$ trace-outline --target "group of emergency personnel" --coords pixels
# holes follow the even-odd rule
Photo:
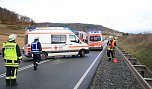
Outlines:
[[[11,34],[10,36],[9,34],[8,41],[3,43],[2,52],[2,57],[4,58],[6,70],[6,76],[5,78],[6,82],[6,86],[17,86],[18,84],[16,80],[17,76],[17,70],[19,66],[19,65],[22,61],[22,56],[19,45],[15,42],[15,40],[17,36],[16,34]],[[42,49],[41,44],[38,37],[37,36],[31,44],[31,51],[33,55],[33,60],[34,58],[33,63],[35,72],[37,69],[38,63],[40,62],[41,58],[41,53]],[[107,44],[107,51],[108,61],[110,61],[112,56],[112,60],[114,57],[114,53],[115,55],[114,51],[116,46],[116,41],[115,43],[114,37],[111,36],[108,41]]]
[[[19,65],[22,61],[22,56],[19,45],[15,42],[15,40],[17,36],[16,34],[11,34],[10,36],[9,34],[8,41],[3,43],[2,50],[2,57],[4,58],[6,70],[6,76],[5,78],[6,82],[6,86],[17,86],[18,84],[16,80],[17,76],[17,70],[19,66]],[[33,40],[35,41],[31,43],[31,50],[33,54],[33,58],[34,70],[37,70],[38,63],[40,62],[40,55],[42,50],[41,45],[40,41],[39,43],[39,38],[37,37]]]

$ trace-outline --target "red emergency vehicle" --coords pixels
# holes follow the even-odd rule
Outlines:
[[[103,50],[101,49],[103,49],[102,42],[103,42],[102,39],[102,32],[100,31],[92,31],[88,32],[88,42],[89,48],[90,50],[95,49]]]
[[[87,40],[87,33],[83,31],[77,31],[74,33],[78,36],[76,37],[79,37],[80,40],[84,42],[88,41]]]

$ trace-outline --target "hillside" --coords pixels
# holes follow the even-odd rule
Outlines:
[[[86,31],[95,30],[100,30],[104,32],[102,33],[109,34],[110,31],[112,33],[116,31],[113,31],[113,30],[106,27],[104,27],[100,25],[87,24],[79,23],[36,23],[33,25],[37,26],[42,27],[40,26],[47,27],[45,26],[49,27],[47,26],[56,27],[54,26],[62,27],[60,26],[64,27],[68,27],[72,29],[73,30],[84,31],[88,32]],[[0,42],[1,40],[0,50],[2,47],[2,43],[7,41],[8,35],[13,34],[17,34],[18,36],[17,41],[16,39],[17,44],[18,42],[21,47],[23,47],[24,43],[24,34],[25,30],[23,28],[27,27],[24,25],[14,25],[0,24]]]
[[[55,23],[45,22],[39,23],[35,23],[35,21],[29,17],[20,15],[18,13],[8,10],[5,8],[0,7],[0,39],[1,43],[6,41],[8,35],[13,33],[19,35],[17,36],[23,39],[19,40],[20,45],[23,46],[24,41],[23,37],[24,39],[24,33],[25,31],[21,29],[23,29],[27,26],[31,26],[32,25],[36,26],[51,27],[57,27],[55,26],[62,27],[68,27],[73,30],[84,31],[89,32],[87,31],[96,30],[101,30],[104,35],[113,35],[116,33],[114,32],[119,32],[112,29],[107,28],[109,27],[105,27],[101,25],[90,24],[76,23]],[[1,45],[0,47],[1,49]]]
[[[57,27],[55,26],[62,27],[68,27],[73,30],[84,31],[89,32],[87,31],[94,30],[100,30],[104,33],[103,34],[107,35],[108,34],[113,35],[115,31],[116,32],[118,32],[108,28],[101,25],[90,24],[76,23],[53,23],[45,22],[39,23],[35,23],[35,21],[29,17],[20,15],[18,13],[8,10],[5,8],[0,7],[0,43],[1,41],[0,50],[2,47],[2,43],[7,41],[8,37],[8,35],[13,34],[13,33],[18,35],[16,42],[22,47],[23,47],[24,43],[24,34],[25,30],[22,30],[27,26],[32,26],[30,25],[38,26],[49,27],[47,26],[53,27]]]
[[[48,22],[36,23],[35,22],[32,18],[25,16],[19,15],[18,13],[8,10],[5,8],[0,7],[0,24],[6,25],[4,26],[1,25],[2,29],[3,28],[5,27],[6,29],[11,28],[9,29],[14,29],[18,30],[23,29],[27,26],[31,26],[32,25],[36,26],[55,27],[55,26],[62,27],[68,27],[73,30],[84,31],[89,32],[87,31],[96,30],[100,30],[104,33],[102,34],[107,34],[105,35],[109,34],[113,35],[114,33],[115,32],[119,32],[117,31],[112,30],[114,29],[110,29],[107,27],[105,27],[101,25],[92,24],[76,23],[52,23]],[[3,33],[2,31],[1,33]]]
[[[8,27],[8,25],[2,24],[0,24],[0,43],[1,41],[0,46],[0,51],[2,47],[2,43],[7,41],[9,35],[12,34],[17,34],[18,38],[17,36],[16,42],[20,45],[18,46],[23,47],[24,41],[24,36],[25,30],[21,29],[19,30],[13,29]]]
[[[87,32],[93,30],[100,30],[104,33],[107,34],[111,33],[109,34],[113,34],[113,32],[119,32],[117,31],[116,31],[107,27],[105,27],[101,25],[90,24],[78,23],[51,23],[48,22],[44,23],[36,23],[33,25],[37,26],[41,26],[39,27],[43,26],[48,27],[48,26],[52,27],[56,26],[61,27],[68,27],[72,29],[73,30],[83,31]]]
[[[24,24],[29,25],[30,25],[34,23],[34,20],[26,16],[19,15],[19,14],[12,11],[8,10],[5,8],[0,7],[0,23],[3,24],[14,25],[19,24],[26,25]]]

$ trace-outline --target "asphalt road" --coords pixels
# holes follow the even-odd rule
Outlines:
[[[79,57],[71,58],[73,57],[68,56],[64,58],[56,58],[54,59],[50,58],[44,61],[41,61],[41,62],[38,67],[38,69],[39,70],[35,71],[33,69],[32,59],[30,59],[24,58],[22,63],[19,68],[17,78],[19,85],[15,87],[6,87],[5,84],[5,71],[4,62],[1,56],[0,57],[0,89],[85,89],[87,88],[98,64],[99,64],[99,60],[101,59],[101,56],[98,55],[103,53],[101,52],[103,51],[89,51],[91,52],[84,57],[83,58]],[[105,43],[104,44],[105,46]]]

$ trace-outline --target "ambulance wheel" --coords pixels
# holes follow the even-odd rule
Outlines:
[[[47,59],[47,55],[44,51],[41,55],[41,60],[43,60]]]
[[[79,54],[80,54],[80,57],[84,57],[85,55],[85,50],[81,50]]]
[[[72,57],[76,57],[76,55],[72,55]]]
[[[101,46],[101,52],[103,50],[103,46]]]

